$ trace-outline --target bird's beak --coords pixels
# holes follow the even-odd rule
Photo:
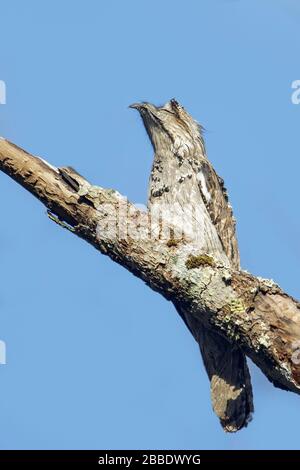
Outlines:
[[[142,106],[142,104],[140,103],[134,103],[128,106],[130,107],[128,108],[135,109],[139,110]]]

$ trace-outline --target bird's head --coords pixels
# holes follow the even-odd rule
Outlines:
[[[145,127],[155,151],[165,151],[170,149],[174,152],[182,154],[182,156],[193,147],[203,142],[201,133],[202,127],[197,123],[193,119],[175,99],[172,99],[163,106],[158,107],[146,102],[132,104],[128,107],[138,110],[143,120]]]

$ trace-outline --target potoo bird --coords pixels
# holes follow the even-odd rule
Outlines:
[[[141,116],[155,153],[150,179],[148,204],[149,208],[158,202],[178,209],[178,218],[188,215],[188,220],[199,229],[200,236],[197,240],[198,247],[203,252],[224,253],[221,261],[234,269],[240,269],[238,245],[236,237],[235,221],[223,181],[216,173],[206,155],[202,128],[176,100],[172,99],[163,106],[158,107],[146,102],[133,104],[130,107],[138,110]],[[210,330],[181,305],[174,305],[199,345],[205,367],[210,381],[212,405],[225,431],[234,432],[247,425],[253,411],[253,404],[251,383],[245,355],[239,347],[230,343],[227,339]],[[196,216],[193,207],[201,208],[200,215]]]

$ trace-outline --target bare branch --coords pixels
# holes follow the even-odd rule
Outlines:
[[[179,311],[189,310],[195,322],[199,322],[216,333],[222,335],[231,342],[240,346],[244,351],[261,369],[270,380],[278,387],[300,393],[300,304],[280,289],[275,283],[255,277],[243,271],[234,271],[225,263],[198,252],[193,244],[144,236],[140,236],[139,230],[151,230],[148,225],[149,214],[136,208],[117,192],[91,185],[71,168],[56,168],[39,158],[31,155],[3,138],[0,142],[0,169],[28,190],[44,204],[50,212],[51,218],[91,244],[102,253],[109,256],[114,260],[142,279],[153,289],[160,292],[166,299],[171,300]],[[122,221],[116,222],[116,215],[121,211],[126,210],[126,227],[122,227]],[[126,232],[124,237],[119,235],[122,230]]]

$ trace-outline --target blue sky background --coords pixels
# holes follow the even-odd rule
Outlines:
[[[71,164],[94,183],[116,188],[135,202],[145,203],[152,150],[137,113],[126,108],[133,101],[145,100],[160,104],[175,96],[205,126],[208,153],[217,170],[225,179],[238,222],[238,233],[243,267],[258,275],[273,278],[292,295],[299,297],[300,260],[299,181],[299,131],[300,107],[291,103],[291,81],[300,79],[299,60],[300,6],[298,0],[156,0],[66,1],[2,0],[0,4],[0,78],[7,84],[7,105],[0,105],[0,134],[58,166]],[[4,175],[0,173],[0,338],[7,343],[7,365],[0,367],[0,449],[86,449],[95,448],[252,449],[299,448],[300,397],[275,389],[255,366],[251,365],[256,413],[248,428],[234,435],[225,435],[211,409],[208,382],[196,344],[171,305],[126,271],[71,234],[59,228],[46,217],[44,207]]]

